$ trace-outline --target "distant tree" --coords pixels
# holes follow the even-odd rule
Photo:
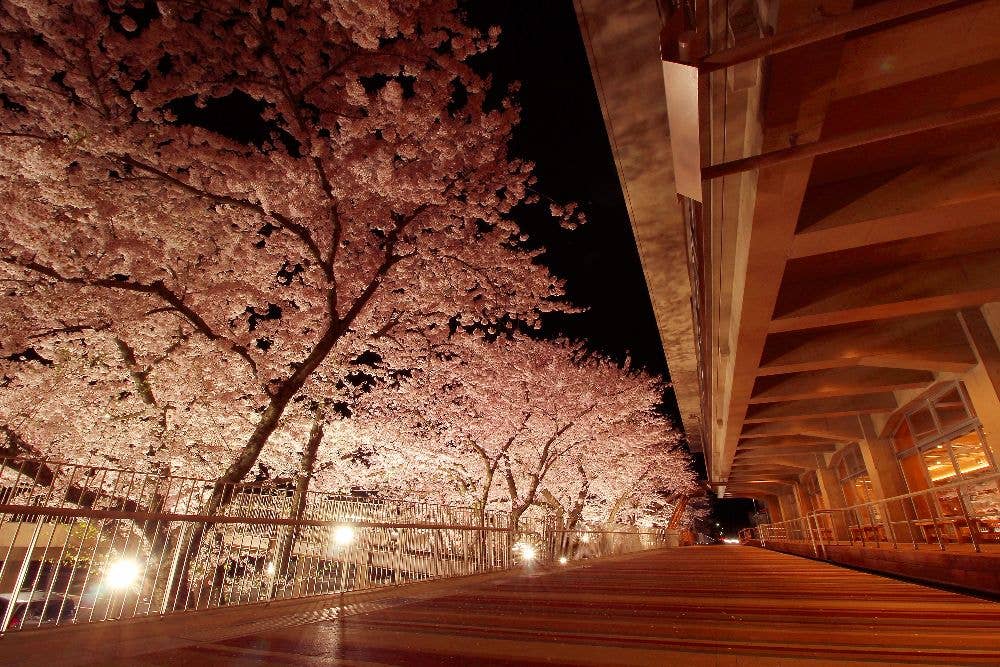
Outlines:
[[[668,491],[689,483],[691,476],[687,455],[673,446],[678,438],[667,420],[654,414],[661,386],[647,375],[622,369],[613,363],[560,340],[553,342],[503,337],[492,343],[479,342],[469,337],[455,337],[436,351],[413,377],[370,406],[385,419],[405,422],[419,442],[448,470],[453,502],[470,502],[482,511],[499,504],[509,511],[514,527],[533,505],[547,504],[579,521],[584,501],[598,491],[604,493],[600,505],[606,510],[615,502],[643,503],[657,485]],[[581,494],[581,484],[594,490]]]
[[[559,308],[560,285],[522,249],[525,239],[507,215],[528,199],[532,165],[508,157],[508,143],[519,112],[508,97],[495,95],[465,61],[495,43],[497,30],[484,35],[466,26],[449,0],[246,2],[183,0],[84,2],[65,0],[11,0],[0,5],[0,303],[0,363],[2,419],[25,426],[51,423],[61,437],[43,429],[21,434],[46,454],[77,459],[95,455],[95,440],[107,442],[105,457],[144,456],[167,466],[198,458],[219,480],[208,511],[226,501],[220,489],[249,475],[268,442],[310,419],[309,405],[356,395],[356,375],[371,365],[408,368],[412,339],[440,336],[455,319],[486,325],[502,320],[536,324],[542,310]],[[58,369],[72,369],[59,394],[39,406],[49,417],[24,419],[31,397],[62,382]],[[121,389],[104,405],[93,401],[113,387]],[[62,420],[78,409],[88,419]]]
[[[664,417],[654,412],[656,398],[650,396],[644,410],[637,406],[594,439],[577,450],[572,457],[560,463],[559,468],[546,485],[546,493],[564,513],[566,528],[572,530],[582,523],[599,526],[618,524],[647,526],[666,525],[680,497],[699,491],[696,475],[692,467],[690,456],[680,446],[680,435]]]

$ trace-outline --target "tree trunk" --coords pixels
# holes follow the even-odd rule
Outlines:
[[[582,513],[584,509],[589,492],[590,481],[582,464],[578,462],[578,471],[581,477],[581,486],[576,499],[569,513],[566,524],[566,530],[573,530],[582,517]]]
[[[482,493],[478,503],[478,524],[480,528],[486,528],[486,510],[495,472],[495,467],[488,465],[486,475],[483,481]],[[481,564],[485,564],[488,558],[488,547],[487,532],[484,530],[479,530],[477,538],[477,552]]]
[[[689,497],[685,495],[680,497],[672,515],[668,523],[668,529],[676,529],[679,525],[681,519],[686,508]]]
[[[317,406],[314,412],[313,421],[307,444],[301,455],[299,470],[296,476],[295,487],[293,494],[290,519],[302,520],[307,503],[309,487],[314,470],[318,450],[322,440],[324,429],[323,421],[325,416],[322,406]],[[287,526],[281,532],[279,540],[275,564],[275,575],[274,586],[276,587],[279,580],[287,577],[291,557],[295,542],[301,532],[299,526]]]
[[[510,530],[515,533],[519,532],[520,518],[526,510],[528,506],[526,505],[512,505],[510,516],[509,525]]]
[[[321,339],[293,374],[279,385],[250,437],[228,469],[216,480],[212,493],[201,513],[210,516],[215,515],[231,501],[235,485],[242,481],[258,459],[260,453],[278,424],[288,404],[301,388],[314,370],[321,364],[357,314],[355,311],[352,316],[341,319],[335,317]],[[195,530],[185,550],[183,576],[178,578],[178,586],[186,586],[191,564],[197,554],[205,534],[212,524],[206,523]],[[352,311],[363,306],[360,296]]]

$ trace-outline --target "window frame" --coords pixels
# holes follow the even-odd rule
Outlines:
[[[849,505],[866,504],[874,501],[874,497],[859,498],[851,497],[857,495],[857,491],[848,492],[848,488],[857,489],[855,479],[863,476],[868,484],[872,485],[872,480],[858,445],[852,444],[842,450],[835,469],[842,493]],[[845,468],[841,473],[841,466]]]
[[[964,384],[958,379],[933,389],[918,397],[903,414],[891,435],[897,466],[909,492],[916,492],[922,489],[913,489],[902,467],[903,459],[913,456],[918,456],[927,490],[935,488],[935,483],[932,479],[923,454],[943,444],[955,473],[955,481],[959,482],[965,479],[950,443],[960,437],[973,432],[978,434],[980,444],[993,472],[997,472],[997,465],[983,434],[982,428]],[[952,391],[957,391],[967,416],[964,420],[954,423],[946,428],[942,424],[934,404]],[[912,416],[923,411],[928,411],[935,426],[935,433],[918,436],[914,428]],[[905,423],[913,444],[905,450],[896,450],[897,435]]]

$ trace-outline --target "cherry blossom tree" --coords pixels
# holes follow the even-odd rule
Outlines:
[[[246,478],[268,444],[279,450],[298,442],[317,402],[346,400],[357,363],[373,355],[392,368],[408,368],[412,340],[440,336],[450,321],[487,325],[500,320],[536,324],[542,311],[560,307],[561,285],[521,247],[526,240],[508,214],[528,198],[532,165],[509,157],[506,148],[519,112],[508,97],[487,103],[489,85],[466,62],[498,38],[470,29],[449,0],[247,2],[180,0],[139,1],[11,0],[0,6],[0,277],[0,364],[5,386],[22,400],[4,399],[2,420],[22,419],[31,392],[53,386],[55,368],[72,369],[72,392],[59,397],[46,423],[68,432],[46,453],[74,458],[89,456],[94,442],[124,423],[140,454],[167,464],[183,461],[193,446],[222,487]],[[103,417],[90,387],[117,387],[129,394]],[[50,430],[42,428],[23,438],[48,449]],[[95,413],[91,420],[61,418],[78,409]],[[226,500],[216,492],[209,511]]]
[[[645,526],[666,525],[680,497],[700,491],[690,458],[680,445],[680,434],[670,426],[667,420],[654,411],[654,398],[645,411],[636,410],[623,416],[612,428],[604,431],[601,436],[587,443],[559,465],[559,469],[546,484],[545,494],[552,506],[564,516],[566,529],[572,530],[582,523],[598,526],[620,524]]]
[[[531,506],[546,505],[572,515],[574,523],[581,518],[585,499],[591,512],[619,503],[616,518],[627,503],[647,505],[647,499],[658,491],[681,488],[692,480],[687,456],[676,447],[677,436],[667,420],[654,413],[662,387],[649,376],[621,368],[564,341],[542,341],[513,336],[486,343],[469,336],[457,336],[435,347],[422,369],[394,391],[383,393],[370,407],[378,420],[401,422],[400,431],[412,430],[411,438],[435,456],[448,476],[435,482],[452,494],[450,502],[471,503],[482,512],[491,506],[504,505],[515,527]],[[592,501],[599,492],[601,501]]]

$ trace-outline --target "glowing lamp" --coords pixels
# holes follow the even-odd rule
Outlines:
[[[562,555],[559,559],[559,563],[562,565],[566,565],[568,561],[567,557]]]
[[[347,525],[343,525],[335,528],[333,535],[334,542],[337,546],[346,547],[353,543],[355,537],[353,528]]]
[[[105,572],[105,581],[107,585],[113,588],[122,589],[130,587],[138,581],[140,573],[140,568],[137,562],[131,559],[121,559],[112,564]]]

